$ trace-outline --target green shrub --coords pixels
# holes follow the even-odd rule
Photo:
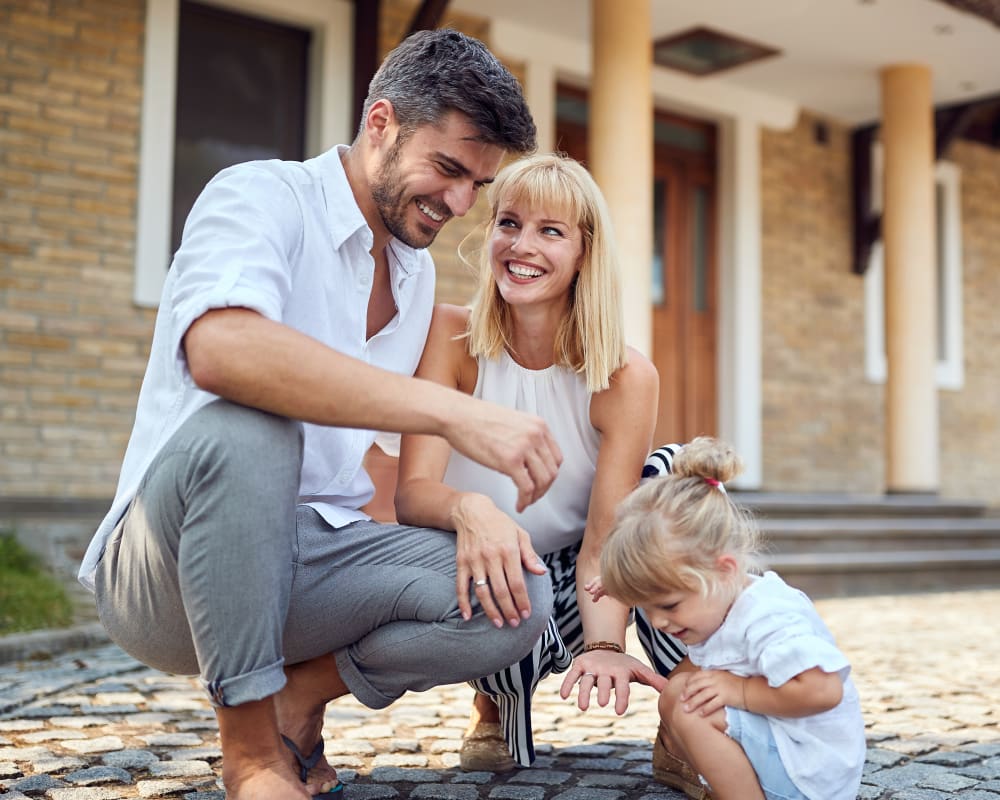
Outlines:
[[[62,585],[39,565],[38,560],[19,543],[12,532],[0,532],[0,635],[43,628],[68,626],[72,620],[72,605]]]

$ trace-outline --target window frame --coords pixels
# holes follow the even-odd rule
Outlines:
[[[935,340],[943,343],[944,355],[936,358],[935,380],[939,389],[958,391],[964,387],[963,308],[962,289],[963,281],[961,199],[961,169],[956,163],[940,160],[934,166],[935,203],[940,189],[942,209],[935,208],[935,220],[941,220],[935,234],[941,238],[937,248],[940,260],[934,268],[943,272],[938,283],[943,294],[938,303],[939,330]],[[872,383],[885,383],[888,369],[885,346],[884,259],[883,244],[880,239],[872,248],[864,281],[865,331],[865,378]],[[872,202],[874,211],[880,214],[882,207],[882,184],[883,156],[880,144],[874,143],[872,151]]]
[[[133,303],[142,307],[157,307],[171,257],[170,246],[179,14],[179,0],[148,0],[147,4],[137,201]],[[353,4],[347,0],[197,0],[230,11],[308,29],[313,35],[309,66],[305,153],[314,156],[341,142],[349,142],[353,137],[351,102],[353,63]]]

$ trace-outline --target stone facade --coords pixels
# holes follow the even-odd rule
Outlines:
[[[0,259],[0,497],[107,498],[113,492],[145,362],[153,315],[132,305],[135,212],[144,19],[144,3],[138,0],[13,0],[0,6]]]
[[[148,351],[154,312],[132,304],[135,222],[145,0],[7,0],[0,7],[0,504],[20,499],[86,502],[102,511],[113,492]],[[865,381],[863,280],[851,272],[849,130],[805,113],[795,130],[762,135],[764,489],[786,491],[836,491],[877,493],[883,490],[882,386]],[[962,167],[965,323],[965,387],[941,394],[942,494],[1000,503],[1000,409],[1000,375],[994,354],[1000,335],[1000,152],[958,141],[948,156]],[[449,224],[432,250],[439,267],[438,300],[465,304],[471,298],[475,273],[456,256],[460,242],[484,220],[486,203],[482,199],[467,217]],[[417,4],[415,0],[384,2],[383,53],[399,40]],[[449,17],[445,22],[489,41],[486,21]],[[816,135],[819,123],[826,127],[826,142]],[[5,509],[0,507],[0,529],[8,523]],[[479,243],[472,237],[464,249],[471,253]]]
[[[765,489],[794,492],[837,492],[880,493],[884,491],[884,387],[865,377],[864,280],[852,272],[850,133],[846,128],[804,112],[793,131],[765,131],[762,137],[763,229],[763,444]],[[1000,505],[1000,461],[995,457],[1000,448],[1000,371],[996,351],[1000,338],[1000,317],[995,313],[1000,301],[1000,151],[960,140],[952,144],[944,158],[960,166],[963,259],[964,385],[958,390],[940,390],[940,495]],[[825,142],[817,136],[818,127],[826,129]]]
[[[945,157],[960,167],[963,259],[963,317],[964,385],[960,391],[940,392],[941,493],[953,497],[972,497],[1000,506],[1000,351],[1000,213],[1000,151],[979,144],[957,141],[949,149]]]
[[[762,352],[764,489],[795,492],[814,491],[877,493],[882,491],[882,388],[866,382],[864,372],[864,282],[851,268],[851,202],[850,135],[846,128],[804,113],[793,131],[762,133]],[[825,126],[827,141],[819,141],[817,126]]]

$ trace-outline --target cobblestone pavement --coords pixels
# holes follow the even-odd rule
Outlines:
[[[860,798],[867,800],[1000,800],[1000,639],[988,624],[1000,609],[1000,590],[823,600],[816,603],[852,662],[868,725],[869,752]],[[146,669],[110,645],[62,654],[48,661],[0,665],[0,800],[45,797],[54,800],[173,797],[189,800],[221,800],[220,755],[214,718],[195,681]],[[631,708],[623,718],[604,708],[581,713],[558,697],[558,677],[543,682],[536,696],[535,731],[541,754],[535,767],[503,775],[460,772],[457,753],[472,696],[468,686],[453,686],[407,696],[385,711],[370,712],[349,698],[330,705],[325,728],[328,755],[347,784],[346,799],[397,798],[464,800],[682,800],[682,795],[651,780],[651,738],[656,727],[655,693],[636,686]]]

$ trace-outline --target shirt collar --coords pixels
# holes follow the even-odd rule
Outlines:
[[[338,145],[317,158],[327,203],[327,215],[334,246],[339,249],[351,236],[360,235],[366,249],[370,249],[373,242],[373,234],[357,203],[345,172],[341,158],[348,149],[348,145]],[[412,275],[422,270],[427,260],[421,256],[421,251],[393,238],[388,241],[395,263],[404,275]]]

